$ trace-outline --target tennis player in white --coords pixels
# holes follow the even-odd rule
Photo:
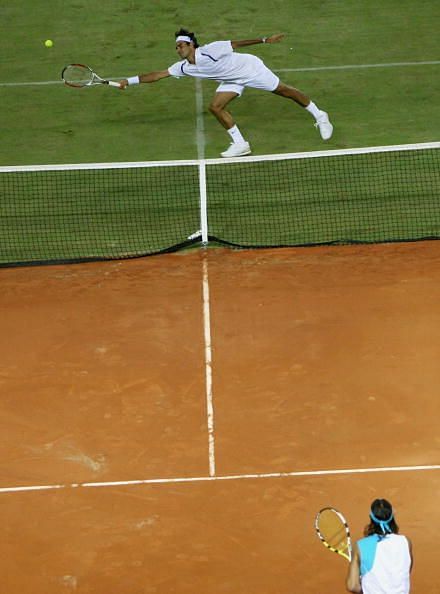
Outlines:
[[[187,76],[217,80],[220,84],[209,107],[210,111],[227,131],[232,141],[230,147],[220,154],[224,157],[236,157],[251,154],[250,145],[242,135],[232,116],[225,108],[234,99],[242,95],[245,86],[269,91],[292,100],[307,110],[315,119],[315,124],[324,140],[328,140],[332,136],[333,128],[327,113],[321,110],[305,95],[299,90],[285,84],[255,55],[235,53],[235,49],[256,44],[280,42],[284,35],[280,34],[250,40],[234,41],[217,41],[200,47],[194,33],[182,29],[176,33],[176,51],[181,59],[164,71],[158,71],[131,77],[120,81],[121,90],[129,85],[155,82],[170,76],[178,78]]]
[[[406,536],[400,535],[391,504],[386,499],[375,499],[371,505],[370,516],[370,523],[365,530],[365,537],[355,544],[346,582],[347,590],[352,593],[373,594],[410,594],[410,574],[413,562],[411,542]]]

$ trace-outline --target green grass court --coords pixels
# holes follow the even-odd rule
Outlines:
[[[217,5],[191,1],[178,6],[162,1],[146,3],[135,0],[98,2],[77,0],[72,2],[26,0],[1,6],[0,15],[4,25],[0,45],[0,127],[2,131],[0,165],[186,159],[197,158],[196,128],[198,115],[203,118],[206,157],[216,157],[229,144],[228,136],[206,109],[216,83],[202,82],[204,114],[197,114],[195,80],[170,78],[155,84],[132,87],[123,93],[111,88],[69,89],[60,84],[24,85],[20,83],[57,81],[64,64],[77,61],[91,65],[100,75],[120,77],[166,68],[176,61],[173,32],[183,25],[197,32],[200,43],[221,39],[246,39],[283,31],[287,35],[281,44],[245,48],[261,57],[272,70],[410,62],[439,61],[438,28],[438,3],[431,0],[364,0],[292,1],[229,0]],[[294,103],[261,91],[248,90],[232,104],[231,111],[257,154],[436,141],[440,136],[440,64],[344,69],[279,73],[282,80],[299,88],[330,113],[336,130],[330,142],[323,143],[313,125],[313,118]],[[53,39],[54,48],[45,48],[44,39]]]
[[[175,160],[218,157],[229,143],[229,136],[206,109],[218,83],[185,78],[131,87],[124,92],[105,86],[73,90],[60,83],[62,66],[73,61],[88,64],[104,77],[117,78],[166,68],[178,60],[174,45],[174,31],[183,26],[195,31],[201,44],[220,39],[248,39],[283,31],[287,36],[280,44],[252,46],[244,49],[259,56],[286,82],[298,87],[329,113],[336,129],[331,141],[322,142],[312,117],[295,103],[263,91],[248,89],[230,108],[255,155],[439,141],[440,135],[440,59],[435,2],[402,0],[274,1],[269,4],[253,0],[227,1],[218,7],[193,0],[178,8],[164,2],[113,1],[25,2],[0,8],[5,30],[0,42],[0,81],[2,145],[0,166],[44,164]],[[378,161],[362,156],[298,161],[210,165],[207,177],[209,232],[211,238],[242,246],[296,245],[358,241],[398,241],[440,236],[438,150],[419,155],[382,156]],[[138,177],[135,171],[102,172],[3,173],[0,177],[0,264],[138,255],[160,251],[183,244],[200,229],[198,171],[193,167],[152,168]],[[55,41],[51,49],[44,47],[46,38]]]

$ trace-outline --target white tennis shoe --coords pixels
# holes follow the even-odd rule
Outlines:
[[[327,112],[322,111],[320,116],[315,123],[315,127],[317,127],[323,140],[327,140],[330,139],[333,133],[333,126],[330,122]]]
[[[231,143],[228,149],[221,153],[221,156],[225,158],[232,157],[236,157],[248,155],[252,152],[248,141],[243,143]]]

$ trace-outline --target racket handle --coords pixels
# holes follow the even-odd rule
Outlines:
[[[108,81],[109,86],[117,87],[120,88],[120,84],[117,82],[112,81]]]

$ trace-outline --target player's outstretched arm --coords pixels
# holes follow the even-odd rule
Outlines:
[[[275,43],[279,42],[284,38],[285,34],[277,34],[266,37],[263,37],[250,40],[231,41],[231,44],[234,49],[241,47],[263,43]]]
[[[129,79],[122,79],[120,82],[120,88],[123,89],[130,85],[142,83],[151,83],[156,82],[162,79],[170,76],[169,71],[165,70],[166,71],[157,71],[139,75],[134,77],[130,77]]]

